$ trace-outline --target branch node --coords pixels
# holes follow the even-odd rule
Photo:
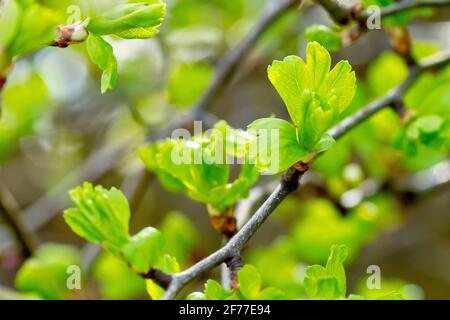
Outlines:
[[[232,289],[238,289],[239,287],[238,277],[237,274],[238,272],[242,267],[243,266],[241,258],[238,254],[237,256],[233,256],[233,257],[226,261],[226,264],[229,270],[230,270],[231,286]]]

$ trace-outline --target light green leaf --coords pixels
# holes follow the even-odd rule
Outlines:
[[[337,51],[341,49],[342,45],[342,41],[339,32],[334,31],[329,27],[322,25],[311,25],[306,29],[305,33],[305,37],[308,41],[312,42],[316,41],[326,48],[327,50],[332,51]]]
[[[336,278],[338,287],[337,288],[340,296],[345,296],[346,292],[346,276],[343,264],[346,259],[348,255],[348,248],[344,245],[333,245],[331,248],[331,253],[328,259],[326,266],[326,271],[327,275],[332,276]]]
[[[18,26],[21,20],[20,18],[21,12],[20,8],[14,0],[10,0],[3,4],[2,10],[0,12],[0,47],[4,48],[8,46],[13,39],[16,32]]]
[[[309,266],[306,271],[306,276],[304,280],[305,291],[311,299],[326,299],[324,300],[343,298],[346,296],[346,276],[343,264],[348,254],[347,247],[342,245],[333,245],[331,249],[331,253],[329,257],[325,268],[319,265]]]
[[[118,75],[117,70],[117,61],[114,55],[113,49],[111,45],[99,36],[91,33],[87,39],[87,50],[90,58],[103,72],[101,79],[101,92],[104,93],[109,89],[113,89],[116,84]]]
[[[54,38],[56,33],[56,26],[62,22],[61,18],[53,11],[46,8],[36,3],[32,3],[20,8],[21,12],[18,18],[20,22],[16,25],[14,36],[10,41],[6,49],[11,57],[26,55],[38,49],[46,47]]]
[[[297,162],[305,158],[309,154],[298,142],[296,128],[290,123],[284,120],[275,118],[263,118],[255,121],[248,126],[249,132],[258,137],[253,143],[253,156],[257,156],[255,166],[266,173],[274,174],[285,170]]]
[[[306,56],[306,63],[300,58],[296,56],[288,56],[282,61],[274,61],[268,69],[268,77],[284,101],[297,132],[298,143],[306,150],[312,150],[314,146],[322,137],[326,131],[338,121],[340,115],[348,106],[353,98],[356,88],[356,77],[347,61],[340,61],[330,72],[331,58],[327,50],[316,42],[312,42],[307,45]]]
[[[326,134],[324,135],[323,135],[319,142],[317,142],[313,149],[315,152],[320,153],[326,151],[332,147],[336,142],[334,139],[334,138],[327,134]]]
[[[101,15],[97,16],[91,17],[87,27],[90,32],[100,35],[107,35],[116,34],[121,37],[128,38],[135,36],[138,38],[147,38],[153,36],[157,33],[157,27],[162,23],[165,13],[165,4],[161,1],[154,1],[151,4],[143,2],[137,3],[129,3],[116,6],[109,11]]]
[[[159,262],[160,257],[163,255],[164,241],[162,234],[157,229],[150,227],[146,227],[137,234],[131,237],[127,243],[122,247],[121,251],[126,259],[130,264],[133,269],[140,273],[146,273]]]
[[[217,281],[212,280],[208,280],[206,283],[205,288],[205,297],[209,300],[225,300],[229,298],[232,294],[232,291],[224,289]]]
[[[249,265],[245,265],[242,269],[238,271],[239,289],[241,293],[247,300],[256,299],[261,289],[261,277],[257,269],[253,266]]]
[[[45,299],[69,299],[71,291],[67,289],[67,279],[68,275],[67,271],[69,266],[81,264],[81,256],[77,249],[72,246],[48,243],[40,246],[34,255],[24,263],[18,272],[15,281],[15,286],[22,291],[36,294]]]
[[[165,292],[165,290],[157,284],[151,279],[147,279],[146,282],[147,293],[148,293],[152,300],[158,300],[162,298]]]
[[[70,195],[77,208],[71,208],[64,211],[64,219],[74,232],[83,238],[91,242],[100,243],[110,250],[116,252],[129,240],[128,231],[128,225],[130,216],[130,212],[127,200],[120,190],[113,188],[107,190],[100,186],[93,187],[91,183],[84,183],[82,187],[77,187],[70,192]]]

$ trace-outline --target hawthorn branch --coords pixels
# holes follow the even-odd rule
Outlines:
[[[21,219],[17,214],[18,210],[18,206],[15,200],[8,190],[0,183],[0,216],[2,216],[5,223],[9,225],[22,249],[22,253],[24,258],[29,258],[34,252],[37,246],[38,241],[36,235],[29,231],[27,227],[23,224]]]
[[[355,27],[342,33],[344,45],[347,45],[358,39],[362,34],[368,30],[368,20],[375,14],[369,10],[365,10],[360,3],[352,5],[347,5],[339,3],[337,0],[316,0],[317,3],[323,7],[330,17],[336,24],[344,26],[354,22],[358,25]],[[386,18],[393,15],[413,9],[428,7],[438,8],[441,7],[450,7],[450,0],[400,0],[392,4],[381,9],[379,13],[380,18]],[[410,56],[406,56],[408,60],[406,61],[412,64],[413,61]],[[396,49],[403,49],[401,46]],[[400,50],[401,54],[405,50]],[[406,51],[405,54],[409,54]]]
[[[367,21],[374,13],[366,10],[359,4],[350,6],[339,3],[337,0],[316,0],[316,2],[322,6],[328,13],[335,23],[342,25],[346,25],[354,21],[358,22],[362,25],[366,25]],[[380,15],[382,19],[393,15],[413,9],[428,7],[433,7],[437,8],[450,6],[450,0],[402,0],[385,7],[381,8]]]
[[[299,180],[308,169],[308,164],[303,163],[299,163],[287,170],[283,175],[279,184],[268,198],[248,221],[225,246],[189,268],[179,273],[173,275],[163,299],[173,299],[180,290],[200,274],[234,257],[239,256],[243,247],[275,209],[287,196],[298,188]],[[346,119],[339,125],[329,131],[330,135],[337,139],[341,137],[374,114],[384,108],[388,106],[401,97],[419,75],[428,70],[437,69],[450,62],[450,52],[444,52],[430,58],[415,66],[411,67],[409,76],[405,81],[391,91],[385,96],[371,103],[358,112]]]

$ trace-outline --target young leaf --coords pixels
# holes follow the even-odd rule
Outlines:
[[[72,229],[77,234],[88,241],[102,244],[113,252],[117,252],[129,240],[128,227],[130,216],[130,211],[127,200],[120,190],[113,188],[107,190],[100,186],[93,187],[91,183],[84,183],[82,187],[77,187],[70,192],[70,195],[77,208],[71,208],[64,211],[64,218],[66,222]]]
[[[308,296],[312,299],[326,299],[324,300],[343,298],[346,296],[346,278],[343,264],[348,254],[347,247],[342,245],[334,245],[331,249],[331,253],[325,268],[319,265],[309,266],[306,271],[306,276],[304,280],[305,290]]]
[[[162,22],[165,14],[165,4],[161,1],[152,1],[152,3],[147,3],[143,2],[137,3],[129,3],[116,6],[109,11],[101,15],[92,17],[90,19],[87,27],[90,32],[99,35],[108,35],[115,34],[124,38],[148,38],[152,37],[158,33],[157,29]]]
[[[240,293],[248,300],[257,298],[260,292],[261,286],[261,277],[257,269],[253,266],[249,265],[245,265],[242,269],[238,271],[238,277]]]
[[[329,27],[322,25],[312,25],[306,29],[305,33],[305,37],[310,43],[315,41],[319,43],[323,46],[330,51],[337,51],[341,49],[342,45],[342,40],[339,33],[333,30]]]
[[[284,120],[275,118],[263,118],[255,121],[248,126],[249,132],[259,137],[253,141],[254,147],[250,147],[251,150],[256,150],[256,167],[266,173],[275,174],[285,170],[295,163],[301,160],[307,156],[309,152],[304,149],[299,143],[297,139],[297,129],[290,123]]]
[[[147,272],[158,263],[163,254],[164,240],[161,232],[151,227],[147,227],[139,232],[139,233],[131,237],[127,243],[122,247],[121,251],[126,259],[134,270],[140,273],[145,273]]]
[[[28,54],[36,50],[44,47],[54,39],[56,26],[61,22],[60,16],[53,11],[35,2],[34,1],[28,4],[21,4],[13,0],[11,2],[16,2],[17,6],[13,10],[9,4],[7,14],[11,13],[16,16],[14,23],[6,28],[6,30],[10,30],[8,36],[2,41],[9,41],[6,45],[6,50],[10,57],[23,56]]]
[[[109,89],[113,89],[116,84],[118,75],[117,70],[117,61],[114,55],[113,49],[111,45],[99,36],[91,33],[88,37],[86,42],[87,44],[87,50],[90,58],[94,64],[98,65],[103,72],[101,79],[101,92],[104,93]]]
[[[67,267],[81,264],[81,256],[77,249],[72,246],[48,243],[40,246],[34,255],[24,263],[18,272],[15,281],[15,286],[22,291],[37,294],[42,298],[47,299],[66,299],[70,298],[70,291],[67,287]]]
[[[147,168],[156,173],[163,183],[170,181],[170,187],[186,193],[190,197],[195,200],[210,205],[216,212],[220,213],[234,204],[240,199],[247,196],[250,188],[256,181],[258,173],[253,165],[246,164],[241,167],[241,173],[236,180],[229,182],[230,172],[230,167],[226,161],[227,157],[227,135],[222,134],[223,123],[219,122],[208,135],[199,135],[190,139],[168,140],[143,147],[139,151],[140,156]]]
[[[340,61],[330,72],[331,58],[327,50],[316,42],[312,42],[307,45],[306,56],[306,63],[300,58],[296,56],[288,56],[282,61],[274,61],[268,69],[269,78],[285,103],[294,125],[298,129],[297,136],[300,145],[307,150],[311,150],[331,126],[335,124],[342,112],[347,108],[354,96],[356,87],[356,80],[355,75],[347,61]]]
[[[331,247],[331,253],[327,262],[326,267],[326,274],[335,277],[337,281],[337,287],[339,294],[345,296],[346,292],[346,276],[343,264],[346,259],[348,255],[348,250],[346,246],[342,245],[335,245]]]

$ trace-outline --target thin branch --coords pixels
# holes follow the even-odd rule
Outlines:
[[[346,25],[353,21],[359,22],[361,25],[365,25],[367,21],[374,13],[363,9],[363,8],[359,3],[351,6],[342,4],[336,0],[316,0],[316,2],[322,6],[328,13],[335,23],[342,25]],[[383,19],[384,18],[413,9],[428,7],[446,7],[450,6],[450,0],[402,0],[385,7],[381,8],[380,15]]]
[[[38,244],[38,240],[36,235],[32,232],[25,226],[20,218],[17,214],[19,208],[15,200],[8,190],[0,183],[0,214],[3,218],[4,222],[8,224],[14,233],[15,236],[22,249],[23,257],[26,258],[30,257],[34,252]]]
[[[385,107],[389,106],[402,97],[405,92],[412,84],[419,75],[428,70],[438,69],[450,61],[450,51],[446,51],[427,59],[426,59],[419,64],[410,68],[410,73],[406,80],[398,86],[390,91],[384,96],[376,100],[369,104],[364,108],[358,111],[353,115],[345,119],[338,125],[336,127],[329,131],[329,133],[333,138],[338,139],[354,127],[361,123],[365,120]]]
[[[200,274],[226,261],[235,256],[239,256],[243,247],[275,209],[287,196],[298,188],[299,180],[308,169],[308,165],[302,164],[300,166],[292,167],[284,173],[283,177],[280,183],[268,198],[248,221],[228,243],[220,249],[191,267],[179,273],[172,275],[172,279],[163,298],[164,299],[173,299],[182,288]],[[450,62],[450,52],[445,52],[437,55],[424,61],[420,64],[412,67],[408,78],[396,88],[389,92],[386,96],[375,101],[353,115],[346,119],[338,126],[329,132],[336,140],[378,111],[389,105],[405,92],[419,75],[425,71],[438,68]]]
[[[450,0],[403,0],[381,9],[381,16],[385,18],[401,12],[407,11],[413,9],[428,7],[435,7],[433,8],[442,7],[450,7]],[[366,19],[370,18],[370,13],[364,12],[360,15]]]

